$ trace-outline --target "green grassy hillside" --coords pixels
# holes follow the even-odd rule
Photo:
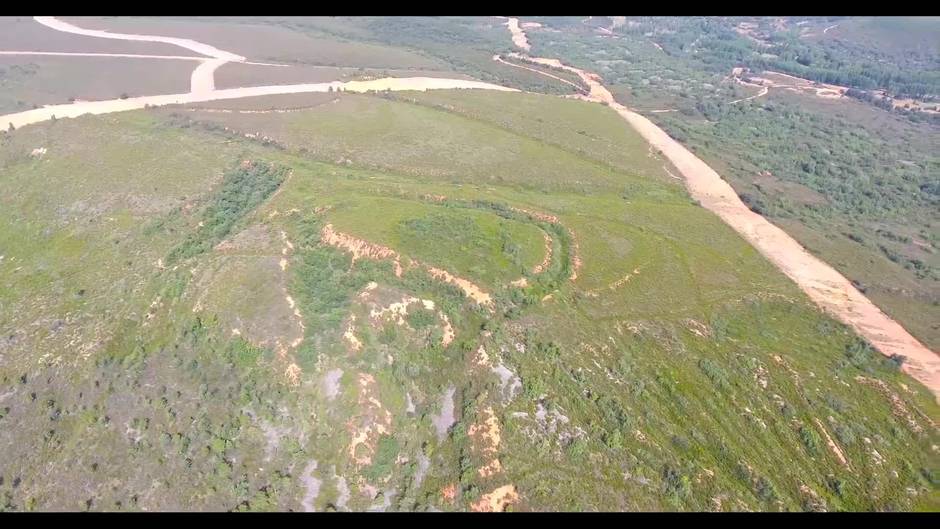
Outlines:
[[[338,95],[339,101],[291,113],[247,114],[161,109],[45,123],[4,134],[0,148],[0,239],[0,507],[7,510],[367,510],[458,510],[494,508],[517,510],[938,510],[938,406],[929,392],[824,313],[718,218],[692,203],[661,158],[605,107],[546,96],[455,91],[382,97]]]

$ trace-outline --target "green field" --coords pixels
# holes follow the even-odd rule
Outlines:
[[[662,159],[606,107],[541,95],[449,91],[391,96],[338,95],[339,101],[292,113],[246,114],[160,109],[45,123],[4,134],[0,151],[0,231],[0,451],[0,507],[6,510],[305,510],[468,510],[500,487],[514,486],[513,510],[938,510],[936,405],[928,391],[815,306],[788,280],[715,216],[691,202]],[[320,240],[325,225],[398,253],[406,266],[398,277],[390,259],[357,258]],[[446,270],[492,294],[492,305],[480,305],[409,259]],[[493,451],[478,434],[491,410],[500,428]],[[544,259],[544,234],[552,239],[550,265],[538,275],[531,268]],[[844,455],[844,466],[827,443],[827,435]],[[507,284],[522,275],[530,280],[524,288]]]

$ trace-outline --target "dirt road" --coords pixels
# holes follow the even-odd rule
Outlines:
[[[64,32],[93,37],[122,40],[166,43],[178,46],[211,58],[222,59],[228,61],[241,62],[246,61],[245,57],[218,49],[209,45],[188,39],[161,36],[114,33],[107,31],[84,29],[49,16],[38,16],[33,19],[39,23],[56,30]]]
[[[248,62],[245,58],[196,41],[171,37],[124,34],[95,30],[87,30],[59,20],[53,17],[33,17],[36,21],[53,29],[82,35],[112,39],[159,42],[173,44],[210,57],[160,56],[121,54],[83,54],[63,52],[36,52],[22,51],[0,52],[9,55],[27,55],[104,56],[161,59],[193,60],[201,62],[192,72],[190,93],[183,94],[155,95],[103,101],[86,101],[56,105],[0,116],[0,122],[4,128],[11,124],[15,128],[56,118],[77,117],[86,114],[102,114],[132,110],[153,106],[202,102],[268,95],[337,91],[361,92],[390,90],[394,91],[446,89],[483,89],[509,91],[517,90],[485,82],[460,79],[421,77],[399,78],[384,78],[367,81],[358,81],[262,86],[215,90],[214,71],[229,61],[268,66],[285,66],[274,64]]]
[[[420,77],[410,78],[384,78],[367,81],[358,81],[264,86],[215,90],[209,89],[182,94],[145,96],[113,100],[78,102],[69,104],[53,105],[22,112],[0,116],[0,124],[12,123],[15,128],[56,118],[77,117],[86,114],[104,114],[145,108],[147,106],[159,106],[202,102],[270,95],[338,91],[359,92],[392,90],[390,91],[422,91],[440,89],[483,89],[503,91],[517,91],[517,90],[484,82],[455,79]]]
[[[494,61],[514,67],[531,71],[567,84],[573,87],[580,92],[584,92],[584,88],[570,81],[552,74],[522,65],[511,63],[505,60],[498,54],[493,56]]]
[[[734,104],[750,100],[761,97],[765,95],[769,92],[769,88],[765,86],[762,86],[760,91],[757,94],[747,97],[732,101],[728,104]],[[748,83],[740,82],[743,84],[749,86],[758,86]]]
[[[614,110],[679,169],[690,193],[702,206],[716,214],[743,237],[791,279],[820,307],[853,329],[886,356],[901,355],[907,359],[901,368],[929,389],[940,402],[940,357],[921,343],[896,322],[885,314],[832,267],[812,255],[784,231],[752,211],[743,203],[729,184],[714,170],[647,118],[630,110],[615,100],[596,74],[565,65],[556,59],[528,58],[534,62],[561,68],[576,74],[590,87],[590,95],[584,99],[607,104]],[[511,31],[522,31],[517,20],[506,25]]]

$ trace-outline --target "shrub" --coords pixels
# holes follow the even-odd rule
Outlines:
[[[663,469],[662,476],[664,492],[674,500],[676,500],[687,497],[689,495],[691,487],[690,479],[679,470],[671,465],[667,464]]]
[[[800,439],[811,455],[817,455],[820,442],[818,434],[813,430],[805,426],[802,426],[799,431]]]
[[[363,470],[363,476],[371,480],[375,480],[385,476],[392,472],[392,466],[398,455],[400,449],[398,441],[393,437],[388,435],[384,435],[379,439],[372,465]]]
[[[722,389],[727,389],[729,386],[728,377],[726,371],[719,366],[714,362],[706,358],[701,358],[698,363],[699,367],[708,378],[718,387]]]
[[[844,495],[844,482],[834,476],[831,475],[827,477],[827,485],[830,490],[838,496],[841,497]]]
[[[435,323],[436,317],[434,312],[422,307],[418,308],[408,312],[406,319],[408,324],[413,328],[417,330],[423,329]]]
[[[586,440],[580,438],[575,440],[570,443],[567,449],[568,456],[573,459],[576,459],[581,457],[586,453],[588,444]]]
[[[202,226],[192,233],[169,253],[166,260],[168,264],[203,253],[228,236],[237,222],[274,192],[284,180],[287,170],[282,167],[261,162],[241,164],[225,174],[221,187],[215,194],[203,213]]]
[[[756,488],[756,495],[762,500],[768,502],[775,500],[777,497],[776,491],[772,483],[768,479],[761,477],[757,479]]]

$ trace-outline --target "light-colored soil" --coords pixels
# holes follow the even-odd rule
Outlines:
[[[550,265],[553,254],[553,240],[548,234],[543,232],[544,242],[544,256],[542,261],[534,267],[532,273],[535,274],[539,274],[548,269]]]
[[[456,498],[457,492],[457,486],[454,482],[454,484],[449,484],[442,488],[441,494],[443,501],[447,502],[452,504]]]
[[[571,235],[571,256],[572,268],[569,280],[574,281],[577,279],[579,270],[582,266],[582,260],[580,256],[579,246],[577,238],[574,232],[570,228],[563,226],[557,216],[522,208],[512,207],[514,211],[525,214],[536,220],[561,226]],[[550,243],[550,237],[545,243]],[[548,259],[552,258],[550,254],[546,258]]]
[[[396,276],[401,277],[402,273],[402,267],[399,254],[390,248],[372,243],[335,230],[331,224],[328,224],[321,229],[321,240],[325,243],[348,252],[352,254],[353,262],[362,258],[366,258],[376,260],[383,260],[388,259],[393,261]]]
[[[351,253],[354,261],[361,258],[365,258],[377,260],[392,260],[396,276],[401,277],[403,270],[400,254],[390,248],[369,242],[335,230],[332,224],[328,224],[321,229],[321,240],[327,244]],[[427,266],[428,273],[435,279],[458,287],[468,298],[481,305],[492,308],[492,296],[474,283],[466,279],[456,276],[445,270],[431,266]],[[410,263],[421,264],[412,259]]]
[[[488,493],[481,496],[479,500],[471,504],[471,510],[477,512],[503,512],[507,506],[518,502],[520,498],[514,485],[510,484],[500,487]]]
[[[525,33],[520,26],[518,18],[508,18],[506,24],[511,33],[513,43],[518,47],[526,51],[530,51],[531,47]]]
[[[363,345],[362,343],[355,334],[355,323],[356,319],[354,314],[351,314],[345,330],[343,336],[353,353],[354,352],[358,352],[362,349]]]
[[[568,80],[544,71],[529,67],[524,65],[512,63],[505,60],[498,54],[493,56],[494,61],[514,67],[534,72],[539,74],[556,80],[571,86],[580,92],[584,92],[584,88]]]
[[[902,369],[925,385],[940,401],[940,357],[921,343],[896,322],[885,314],[838,272],[830,266],[812,255],[787,233],[747,207],[731,187],[718,173],[647,118],[632,111],[615,100],[596,74],[565,65],[556,59],[532,58],[530,60],[576,73],[590,88],[589,100],[607,105],[614,110],[677,168],[684,178],[690,194],[705,208],[715,213],[796,283],[818,306],[855,330],[886,356],[901,355],[906,358]],[[517,23],[508,25],[511,31],[521,31]]]
[[[216,87],[221,88],[233,88],[251,86],[328,82],[332,81],[367,80],[385,77],[417,77],[448,78],[470,80],[474,78],[464,75],[445,71],[402,69],[368,69],[362,72],[359,68],[307,65],[280,65],[274,68],[247,62],[229,62],[215,73]]]
[[[821,421],[818,418],[814,418],[814,422],[823,434],[826,440],[827,445],[829,449],[837,459],[842,466],[848,466],[848,462],[841,448],[837,445],[828,432]]]
[[[765,86],[760,86],[761,90],[756,94],[743,98],[732,101],[728,104],[734,104],[750,100],[761,97],[765,95],[769,92],[769,87]],[[739,83],[748,86],[758,86],[751,83],[747,83],[739,80]]]
[[[384,406],[378,398],[378,391],[375,378],[371,374],[359,373],[357,383],[359,392],[358,399],[359,413],[347,423],[347,427],[352,437],[348,450],[349,457],[360,467],[370,464],[381,435],[391,433],[392,415]]]
[[[289,363],[284,374],[291,385],[296,386],[300,383],[301,368],[293,360],[290,351],[296,350],[303,341],[306,331],[302,313],[286,289],[287,282],[286,271],[290,256],[293,252],[294,246],[285,232],[281,230],[280,237],[283,245],[279,264],[281,271],[285,276],[282,282],[282,288],[285,301],[289,307],[294,325],[294,338],[286,345],[278,339],[275,349],[278,357]]]
[[[399,301],[386,304],[379,304],[375,299],[378,286],[376,282],[370,282],[357,297],[369,307],[369,320],[373,328],[379,329],[387,322],[392,322],[399,326],[407,325],[406,317],[410,306],[414,304],[420,304],[425,310],[436,311],[442,332],[441,346],[446,347],[455,339],[455,332],[449,318],[443,311],[436,309],[436,305],[433,300],[419,298],[411,296],[402,296]],[[362,342],[354,335],[355,314],[351,314],[344,334],[344,338],[350,346],[354,353],[362,349]]]
[[[445,270],[433,267],[428,267],[430,275],[436,279],[456,286],[461,289],[468,298],[481,305],[491,307],[493,302],[490,294],[484,291],[478,286],[470,281],[453,275]]]
[[[488,461],[477,470],[480,477],[487,478],[502,471],[501,463],[497,457],[501,436],[500,423],[492,407],[486,407],[480,414],[477,422],[471,425],[467,432],[473,442],[472,446],[473,452]]]
[[[439,316],[441,320],[442,328],[442,346],[445,347],[449,346],[453,341],[455,337],[455,332],[451,323],[447,315],[440,311],[438,311]]]

